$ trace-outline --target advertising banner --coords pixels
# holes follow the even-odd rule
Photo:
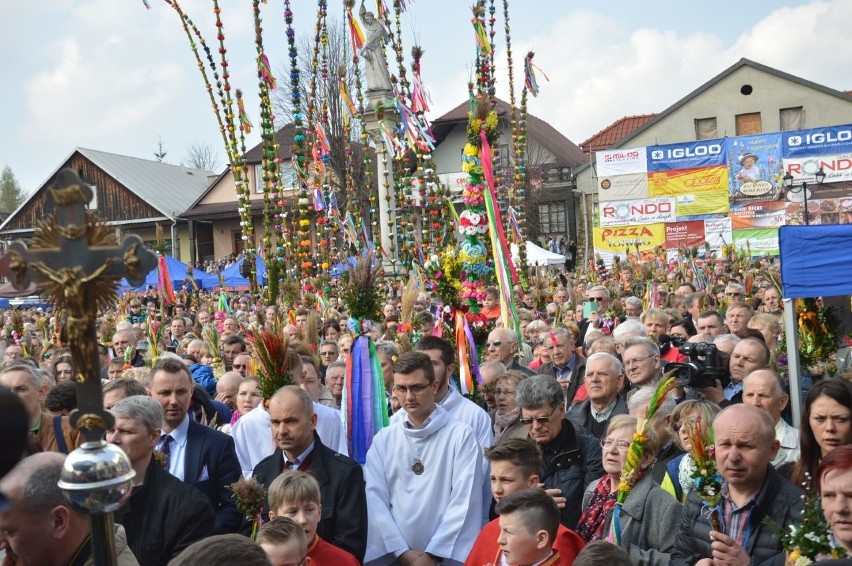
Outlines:
[[[790,159],[811,156],[828,155],[852,152],[852,125],[836,126],[786,132],[782,133],[783,141],[783,157]]]
[[[649,196],[653,197],[685,195],[690,194],[728,192],[728,169],[723,166],[711,167],[661,171],[648,173]]]
[[[720,139],[654,146],[648,147],[648,172],[696,168],[716,166],[725,164],[725,141]]]
[[[712,251],[719,253],[723,246],[733,243],[732,222],[729,217],[715,219],[708,219],[704,221],[705,239],[710,246]]]
[[[777,200],[782,189],[783,167],[781,149],[781,133],[738,137],[726,140],[726,156],[729,173],[731,201],[737,202]]]
[[[599,201],[618,201],[623,200],[648,198],[649,194],[647,173],[644,172],[640,173],[635,173],[603,177],[599,175],[597,182],[598,183]]]
[[[666,233],[666,249],[671,250],[676,250],[680,248],[691,248],[695,246],[703,246],[706,240],[705,235],[705,222],[701,220],[692,221],[667,223],[665,227]]]
[[[679,220],[684,220],[684,217],[697,216],[715,214],[726,214],[729,212],[730,204],[727,191],[718,191],[720,192],[682,195],[675,197],[676,203],[677,215]]]
[[[773,255],[777,256],[779,254],[778,235],[778,229],[774,228],[763,228],[757,229],[737,230],[733,232],[735,246],[744,251],[748,250],[751,256]]]
[[[808,200],[809,223],[813,225],[824,224],[852,224],[852,198],[841,198]],[[784,225],[804,225],[804,202],[785,202],[785,212]]]
[[[598,227],[594,227],[594,247],[603,251],[622,254],[635,251],[638,245],[639,250],[652,250],[657,247],[665,244],[665,224],[659,223],[640,226]]]
[[[785,173],[789,172],[795,185],[805,182],[809,185],[815,185],[817,181],[815,174],[821,168],[825,174],[824,183],[847,182],[852,180],[852,152],[823,156],[815,156],[787,159],[783,159],[783,169]]]
[[[599,206],[600,218],[599,223],[600,227],[622,226],[640,224],[653,224],[653,223],[674,221],[676,217],[675,199],[670,197],[663,198],[621,201],[611,202],[601,202]]]
[[[759,228],[777,228],[785,224],[785,219],[786,203],[782,201],[758,201],[754,202],[735,204],[731,206],[730,215],[733,230]]]
[[[640,148],[620,149],[599,151],[595,152],[596,156],[596,167],[598,177],[606,177],[608,176],[647,172],[647,151],[646,147],[638,147]]]

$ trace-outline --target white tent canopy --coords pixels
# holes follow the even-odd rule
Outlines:
[[[527,264],[534,267],[551,266],[563,266],[566,260],[565,256],[557,253],[551,252],[541,247],[530,241],[526,241],[526,246]],[[513,260],[517,265],[519,262],[519,252],[517,244],[511,244],[511,251]]]

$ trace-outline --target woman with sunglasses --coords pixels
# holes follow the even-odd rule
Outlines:
[[[697,424],[700,428],[703,435],[721,409],[718,405],[705,401],[689,400],[681,403],[677,406],[670,416],[670,428],[674,432],[673,437],[675,443],[684,453],[672,459],[667,465],[667,471],[660,486],[682,503],[685,503],[693,482],[691,475],[695,468],[695,462],[689,454],[691,444],[687,435],[687,425]]]
[[[645,452],[637,472],[638,478],[623,504],[620,512],[621,544],[635,564],[669,564],[669,554],[673,550],[678,531],[675,527],[680,522],[681,506],[671,495],[663,491],[654,481],[650,470],[659,446],[659,439],[652,427],[647,433]],[[612,537],[611,529],[616,497],[632,439],[637,427],[637,418],[626,415],[612,417],[605,437],[600,440],[605,474],[599,479],[590,483],[585,491],[583,499],[583,512],[576,531],[587,543],[597,540],[606,540]]]

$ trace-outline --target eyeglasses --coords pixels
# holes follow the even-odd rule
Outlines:
[[[335,351],[323,351],[325,352],[320,352],[320,355],[323,356],[333,356],[337,355],[337,352]]]
[[[516,392],[513,390],[495,389],[494,391],[494,395],[497,396],[513,396]]]
[[[492,347],[492,346],[496,348],[501,346],[504,342],[500,340],[495,340],[497,341],[492,341],[486,342],[485,346],[488,348],[488,347]]]
[[[696,425],[694,424],[700,423],[700,418],[696,417],[690,417],[683,421],[677,421],[672,424],[671,427],[674,432],[678,432],[685,426]]]
[[[525,425],[530,426],[535,422],[542,425],[549,423],[550,419],[559,408],[558,406],[554,408],[548,416],[528,417],[523,417],[519,419],[519,422]]]
[[[626,360],[622,363],[624,367],[630,367],[634,365],[638,365],[642,361],[651,358],[655,357],[655,355],[649,355],[645,356],[636,358],[630,360]]]
[[[396,385],[393,386],[392,391],[398,395],[396,396],[405,396],[409,392],[416,396],[424,392],[432,384],[419,384],[415,385],[408,386]]]
[[[629,448],[630,444],[629,442],[623,440],[605,439],[601,439],[599,443],[602,449],[609,450],[615,448],[619,451],[625,451]]]
[[[602,302],[606,299],[603,297],[590,297],[589,296],[588,301]]]
[[[742,293],[736,292],[725,292],[725,296],[734,297],[742,297],[743,295]]]

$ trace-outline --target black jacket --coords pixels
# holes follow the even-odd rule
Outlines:
[[[350,553],[362,563],[366,552],[367,525],[366,488],[362,469],[353,459],[332,450],[322,444],[318,434],[314,432],[315,443],[308,470],[316,479],[320,486],[322,510],[322,516],[317,528],[317,534],[324,540]],[[272,455],[259,462],[253,470],[253,476],[268,489],[272,482],[283,470],[283,452],[279,447]]]
[[[215,513],[206,496],[197,489],[179,480],[157,465],[156,460],[153,456],[146,472],[143,485],[135,487],[128,502],[114,513],[115,522],[124,526],[127,535],[128,545],[141,566],[166,566],[171,559],[191,544],[209,535],[214,525]]]
[[[782,477],[767,463],[767,474],[756,498],[757,504],[750,517],[750,525],[751,533],[746,550],[753,564],[780,566],[785,565],[785,553],[776,533],[762,522],[768,517],[786,530],[790,524],[800,522],[803,509],[802,491]],[[690,566],[703,558],[712,558],[709,515],[703,511],[704,503],[693,489],[689,495],[683,510],[679,534],[670,564],[674,566]]]
[[[566,499],[566,505],[561,511],[560,522],[569,529],[575,530],[581,513],[583,494],[586,486],[604,475],[602,464],[601,448],[596,438],[576,433],[574,427],[568,419],[563,418],[561,431],[548,445],[539,445],[543,459],[540,478],[547,489],[559,488]]]

